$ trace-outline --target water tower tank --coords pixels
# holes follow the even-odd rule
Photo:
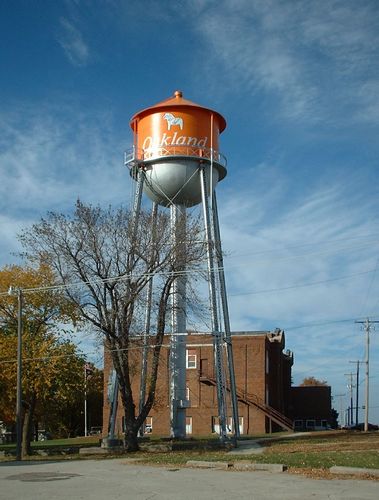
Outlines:
[[[199,165],[210,166],[206,170],[208,181],[213,187],[226,176],[226,159],[219,151],[219,134],[226,128],[226,121],[219,113],[184,99],[181,91],[176,91],[174,96],[153,106],[136,113],[131,120],[131,127],[134,134],[133,153],[126,159],[126,163],[131,167],[131,174],[135,176],[137,168],[143,168],[145,172],[144,190],[151,199],[161,205],[166,206],[173,204],[193,206],[201,202],[201,190],[199,176]]]

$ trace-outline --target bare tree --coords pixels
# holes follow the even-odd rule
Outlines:
[[[166,323],[170,309],[170,296],[173,285],[185,268],[195,275],[201,269],[203,257],[203,246],[199,244],[202,229],[198,221],[187,223],[183,217],[182,224],[187,224],[186,243],[171,244],[169,220],[167,214],[159,213],[153,223],[151,214],[141,211],[137,230],[133,229],[132,213],[124,208],[116,209],[87,206],[78,201],[73,216],[50,213],[38,223],[22,232],[20,239],[29,260],[44,260],[50,264],[63,284],[68,285],[65,289],[67,295],[77,306],[82,317],[104,335],[106,347],[110,350],[113,364],[117,375],[125,419],[125,445],[128,451],[138,450],[137,433],[154,403],[160,354],[166,330]],[[154,323],[151,350],[149,357],[149,372],[145,403],[137,411],[132,388],[132,375],[135,368],[135,359],[130,350],[142,332],[141,321],[147,285],[154,275]]]

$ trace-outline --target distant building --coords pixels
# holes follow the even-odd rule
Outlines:
[[[237,392],[240,434],[248,435],[266,433],[286,429],[291,431],[294,427],[294,420],[307,420],[307,416],[311,415],[316,427],[321,421],[329,423],[329,418],[325,418],[326,411],[318,415],[313,409],[314,402],[311,397],[303,400],[307,406],[312,403],[312,412],[302,408],[298,388],[291,388],[291,370],[293,363],[293,353],[285,348],[285,336],[282,330],[277,329],[273,332],[265,331],[232,332],[232,340]],[[186,399],[183,403],[186,407],[186,435],[208,435],[219,431],[216,385],[213,358],[212,335],[191,333],[187,335],[186,392]],[[169,380],[169,346],[166,345],[161,354],[156,397],[156,402],[146,421],[146,428],[149,433],[165,436],[170,435]],[[138,409],[139,379],[140,369],[137,365],[133,382],[133,392],[136,398],[136,406]],[[104,425],[103,434],[106,435],[110,409],[105,389],[104,408]],[[106,384],[109,379],[112,367],[109,354],[105,352],[104,380]],[[116,434],[122,435],[122,407],[120,399],[116,422]],[[227,420],[228,430],[233,431],[232,413],[230,408]],[[325,396],[325,391],[317,391],[316,399]],[[141,360],[135,360],[138,366]]]
[[[294,430],[298,431],[315,430],[320,430],[330,428],[333,424],[331,402],[331,387],[324,385],[311,385],[307,386],[299,386],[291,388],[291,401],[289,407],[289,416],[294,420]]]

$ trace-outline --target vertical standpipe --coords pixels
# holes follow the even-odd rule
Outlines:
[[[205,232],[205,244],[207,248],[210,308],[214,341],[214,356],[221,439],[226,439],[226,422],[227,418],[226,395],[230,391],[235,435],[238,436],[238,412],[235,394],[233,360],[224,276],[216,273],[215,264],[219,265],[221,248],[217,211],[214,207],[213,195],[216,184],[226,176],[226,160],[219,151],[219,135],[226,127],[225,119],[219,113],[184,99],[180,91],[176,91],[172,97],[140,112],[132,117],[131,126],[134,136],[132,152],[126,154],[125,163],[131,170],[131,175],[136,179],[136,172],[143,172],[144,180],[143,189],[147,196],[157,205],[170,208],[171,224],[171,244],[174,251],[173,258],[177,259],[176,267],[181,271],[175,280],[172,290],[172,312],[170,350],[170,419],[172,437],[183,437],[185,433],[186,399],[186,271],[185,266],[186,208],[202,203]],[[225,376],[223,349],[226,341],[230,383],[227,388]],[[221,292],[222,311],[218,310],[218,296]],[[220,317],[224,317],[225,332],[221,330]],[[141,396],[144,396],[143,380],[141,379]]]
[[[186,434],[186,341],[185,337],[186,331],[186,285],[185,260],[186,222],[186,207],[174,204],[170,206],[171,224],[171,241],[173,253],[173,257],[176,261],[175,270],[176,268],[178,273],[173,284],[171,293],[172,311],[171,323],[172,329],[170,343],[170,417],[171,437],[176,438],[184,438]]]

